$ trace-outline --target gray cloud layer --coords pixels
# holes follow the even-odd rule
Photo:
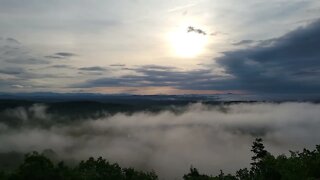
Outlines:
[[[138,75],[126,75],[118,77],[102,78],[91,80],[86,81],[88,82],[73,85],[72,87],[83,87],[87,88],[92,87],[108,87],[125,86],[132,87],[155,86],[168,86],[175,87],[183,89],[209,89],[210,84],[220,81],[221,76],[217,76],[213,75],[209,69],[203,69],[187,71],[181,71],[173,67],[150,65],[127,69],[134,72]],[[216,88],[219,89],[218,86],[217,84]]]
[[[91,87],[126,86],[132,86],[136,87],[143,86],[171,86],[179,89],[204,90],[240,90],[252,92],[275,93],[318,93],[320,89],[320,83],[319,79],[320,71],[320,50],[320,19],[304,27],[301,27],[278,38],[254,41],[252,40],[244,40],[234,44],[237,45],[253,45],[246,48],[238,50],[224,52],[223,55],[215,60],[220,67],[224,69],[225,74],[216,74],[208,68],[188,71],[181,71],[173,67],[154,65],[141,66],[137,68],[129,68],[136,74],[117,77],[100,78],[88,80],[87,82],[75,85],[75,87],[82,87],[86,88]]]
[[[128,115],[119,113],[113,116],[107,116],[97,119],[87,119],[82,121],[57,123],[55,118],[46,112],[46,107],[41,105],[35,105],[27,109],[21,108],[6,110],[7,118],[10,116],[20,119],[22,126],[16,128],[4,122],[0,123],[0,152],[7,152],[13,150],[20,152],[26,152],[34,150],[52,149],[63,158],[85,159],[89,156],[103,156],[114,162],[118,162],[122,165],[145,169],[154,169],[160,176],[168,179],[179,178],[186,172],[191,165],[199,168],[203,173],[218,173],[221,168],[230,173],[241,167],[249,166],[250,158],[250,146],[255,136],[262,136],[266,142],[266,148],[273,153],[282,153],[291,150],[300,150],[304,147],[313,148],[320,139],[320,105],[308,103],[284,103],[280,104],[264,103],[254,103],[252,104],[239,104],[220,106],[208,106],[200,104],[192,104],[181,113],[177,114],[167,111],[155,114],[144,112]]]
[[[240,50],[225,52],[223,57],[222,57],[217,60],[220,65],[225,68],[226,72],[234,76],[232,81],[240,83],[240,88],[251,91],[265,92],[296,93],[314,93],[319,92],[320,88],[319,74],[320,64],[320,20],[319,20],[307,26],[299,28],[279,38],[272,40],[272,44],[266,46],[260,45]]]
[[[213,60],[215,65],[209,66],[203,68],[184,71],[178,68],[158,65],[154,64],[131,67],[124,68],[125,64],[111,64],[112,70],[108,75],[104,66],[79,67],[73,62],[66,62],[69,64],[54,64],[60,61],[54,61],[54,59],[68,59],[78,55],[77,54],[62,50],[44,57],[36,55],[26,48],[17,40],[13,38],[0,38],[0,81],[0,86],[5,90],[11,90],[14,85],[34,86],[39,85],[48,86],[48,90],[58,84],[68,84],[63,87],[58,87],[68,91],[68,88],[122,87],[169,86],[177,89],[188,90],[238,90],[246,92],[263,93],[316,94],[320,92],[320,82],[319,78],[320,72],[319,52],[320,38],[320,20],[317,20],[312,23],[294,30],[280,37],[262,40],[254,40],[246,39],[233,44],[243,49],[230,50],[222,53],[222,56]],[[60,75],[54,75],[55,71],[44,72],[42,66],[60,69],[59,74],[69,74],[62,77],[69,83],[64,83],[53,81],[45,81],[37,79],[43,77],[52,78],[56,77],[58,79]],[[213,71],[218,68],[223,69],[218,72]],[[80,74],[82,78],[75,78]],[[120,67],[116,70],[114,67]]]
[[[0,91],[17,91],[15,90],[36,91],[40,89],[38,88],[44,89],[55,88],[58,79],[71,79],[73,74],[76,74],[76,69],[69,65],[63,64],[54,64],[53,57],[60,59],[64,59],[69,58],[76,55],[74,53],[64,52],[60,52],[56,53],[50,57],[46,56],[44,57],[39,55],[32,50],[25,46],[17,40],[9,37],[10,38],[0,38]],[[54,72],[51,68],[62,69],[69,69],[69,72],[63,71],[59,73],[55,70]],[[50,79],[50,81],[46,81],[42,79]]]

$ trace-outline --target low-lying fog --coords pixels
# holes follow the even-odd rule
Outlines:
[[[61,159],[69,159],[79,160],[86,159],[90,156],[102,156],[112,162],[116,162],[125,167],[130,166],[145,170],[154,170],[162,178],[168,179],[181,178],[183,174],[188,172],[191,165],[199,169],[201,173],[218,174],[220,169],[232,173],[239,168],[248,167],[251,160],[252,153],[250,151],[252,142],[256,136],[263,137],[267,150],[275,154],[286,153],[290,150],[300,150],[304,147],[314,149],[316,144],[320,144],[320,105],[309,103],[283,103],[279,104],[269,103],[258,103],[236,104],[220,106],[211,106],[198,103],[187,106],[182,113],[174,113],[170,111],[164,111],[159,113],[141,112],[130,115],[122,114],[106,115],[98,119],[90,119],[65,123],[56,123],[55,117],[47,113],[45,105],[35,105],[29,108],[15,108],[1,113],[20,120],[20,126],[11,126],[4,118],[0,122],[0,153],[15,151],[24,153],[36,150],[40,152],[45,149],[53,149]]]

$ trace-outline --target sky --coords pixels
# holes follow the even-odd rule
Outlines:
[[[139,0],[104,1],[94,0],[27,0],[0,0],[0,92],[67,92],[152,94],[222,94],[226,93],[247,94],[299,94],[304,95],[317,94],[320,90],[320,0],[250,0],[246,1],[232,0],[221,1],[217,0],[177,0],[173,1]],[[206,33],[188,32],[189,25]]]

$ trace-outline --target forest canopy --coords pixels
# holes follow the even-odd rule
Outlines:
[[[292,180],[297,179],[320,179],[320,145],[317,145],[315,150],[311,150],[305,149],[301,152],[295,152],[291,151],[289,156],[283,155],[275,156],[268,152],[265,148],[261,138],[256,138],[251,148],[253,154],[250,168],[239,169],[234,175],[226,174],[221,170],[219,175],[213,175],[201,174],[197,168],[191,166],[190,171],[181,177],[185,180],[267,180],[271,179],[276,180],[284,180],[288,179]],[[111,163],[101,157],[96,159],[92,157],[86,160],[80,162],[74,166],[68,166],[63,161],[56,163],[53,162],[42,153],[34,152],[25,155],[24,160],[19,166],[19,167],[12,171],[1,171],[0,175],[0,179],[7,180],[40,180],[44,179],[51,180],[71,180],[75,179],[86,180],[100,180],[104,179],[121,180],[155,180],[159,178],[154,171],[149,172],[137,170],[133,168],[125,168],[121,167],[116,163]]]

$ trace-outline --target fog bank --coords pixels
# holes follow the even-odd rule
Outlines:
[[[276,154],[288,152],[288,150],[300,150],[304,148],[314,148],[316,144],[320,144],[320,105],[309,103],[248,103],[214,106],[197,103],[188,106],[179,114],[168,111],[164,111],[159,113],[141,112],[130,115],[120,113],[111,116],[107,114],[101,118],[95,119],[87,119],[70,123],[58,123],[54,116],[48,113],[44,105],[35,105],[29,108],[15,108],[2,113],[7,115],[1,118],[14,117],[21,120],[18,127],[13,127],[5,120],[0,121],[0,154],[11,151],[28,152],[35,150],[41,151],[45,149],[53,149],[61,159],[73,159],[77,160],[86,159],[90,156],[102,156],[112,162],[117,162],[123,166],[130,166],[145,170],[154,170],[162,178],[168,179],[181,178],[188,170],[191,165],[198,168],[201,172],[209,174],[218,174],[220,169],[232,173],[237,169],[249,166],[251,154],[250,150],[252,141],[258,136],[264,139],[267,150]]]

